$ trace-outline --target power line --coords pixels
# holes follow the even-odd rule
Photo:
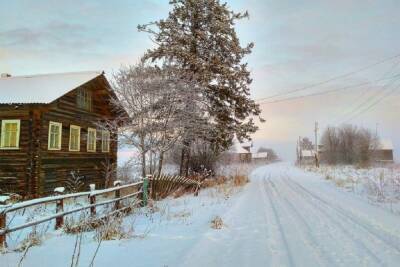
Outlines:
[[[400,54],[397,54],[397,55],[386,58],[369,65],[363,67],[347,73],[337,76],[331,78],[323,81],[319,82],[300,88],[285,92],[258,99],[258,100],[255,101],[261,101],[286,95],[302,91],[322,85],[330,82],[336,80],[351,76],[359,72],[361,72],[368,69],[394,59],[400,57]]]
[[[364,101],[361,103],[355,108],[343,116],[342,117],[342,121],[347,121],[346,117],[352,117],[354,113],[355,114],[356,114],[361,111],[362,111],[365,106],[370,104],[374,99],[384,95],[385,91],[391,87],[398,79],[394,79],[396,80],[392,80],[390,84],[388,83],[383,86],[381,90],[370,96]]]
[[[340,88],[323,91],[305,95],[297,96],[286,98],[275,100],[267,101],[257,100],[255,101],[260,103],[258,104],[268,104],[277,103],[295,100],[309,97],[323,95],[332,93],[336,92],[350,89],[359,87],[384,80],[388,80],[398,78],[400,77],[400,74],[398,74],[393,76],[385,78],[378,79],[373,81],[364,82],[359,84],[348,86]]]
[[[392,90],[388,92],[384,95],[376,100],[376,101],[372,103],[368,106],[359,112],[355,114],[345,121],[345,123],[346,123],[357,117],[362,114],[369,111],[370,110],[378,104],[383,100],[388,97],[392,94],[398,89],[400,88],[400,84],[398,84],[398,86],[393,88]]]
[[[366,105],[375,98],[381,96],[379,95],[383,95],[385,92],[397,79],[389,81],[381,87],[383,89],[370,95],[366,100],[361,103],[355,108],[352,110],[351,110],[341,117],[343,118],[351,116],[356,113],[358,112]],[[393,74],[393,72],[398,65],[400,64],[400,60],[399,59],[383,76],[382,74],[382,78],[388,75],[389,74]],[[337,123],[339,122],[338,118],[335,119]]]

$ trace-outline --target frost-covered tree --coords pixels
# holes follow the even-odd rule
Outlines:
[[[379,138],[372,133],[369,129],[364,128],[360,128],[350,124],[346,124],[338,127],[327,127],[324,132],[321,141],[323,147],[322,160],[330,164],[336,164],[340,163],[345,164],[355,164],[368,165],[371,161],[375,150],[379,144]]]
[[[142,176],[148,173],[161,172],[165,153],[182,140],[194,140],[208,135],[211,131],[210,122],[200,89],[197,85],[181,78],[174,67],[168,64],[160,66],[153,66],[143,63],[120,68],[114,75],[113,84],[117,97],[112,100],[116,110],[124,110],[118,118],[98,124],[98,125],[119,134],[121,144],[134,146],[141,156]]]
[[[153,39],[156,44],[155,48],[148,50],[144,58],[151,61],[168,60],[180,70],[182,77],[186,80],[195,82],[203,89],[202,93],[206,100],[209,113],[215,126],[213,131],[208,134],[215,146],[227,148],[230,144],[234,134],[240,139],[250,138],[250,134],[258,130],[252,118],[260,114],[260,107],[250,97],[249,87],[252,81],[247,65],[243,60],[246,55],[250,54],[254,43],[242,47],[235,31],[235,21],[248,17],[248,12],[236,13],[230,10],[226,3],[222,3],[218,0],[171,0],[172,10],[166,19],[144,25],[139,25],[137,29],[151,34]]]
[[[114,74],[113,84],[112,84],[117,96],[113,101],[114,106],[118,109],[122,109],[126,111],[126,116],[123,115],[117,119],[112,121],[108,121],[107,128],[117,130],[123,144],[134,146],[139,152],[141,156],[142,174],[144,177],[146,174],[146,154],[154,147],[157,140],[154,133],[157,129],[156,119],[159,115],[159,111],[154,108],[158,95],[158,91],[160,83],[157,68],[140,63],[140,64],[131,66],[123,67]]]
[[[166,62],[161,68],[158,68],[158,75],[161,82],[157,95],[158,97],[153,108],[159,112],[155,122],[157,126],[155,133],[157,138],[156,149],[159,157],[158,166],[158,172],[161,173],[164,158],[164,154],[177,144],[182,144],[182,140],[194,140],[205,135],[209,134],[211,126],[206,113],[206,109],[200,89],[195,84],[181,78],[177,69]]]

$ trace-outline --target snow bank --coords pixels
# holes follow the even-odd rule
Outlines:
[[[400,170],[394,166],[388,167],[355,168],[355,166],[347,165],[332,166],[322,165],[319,169],[312,166],[305,167],[305,170],[321,174],[327,180],[332,181],[335,185],[348,191],[353,192],[363,198],[375,204],[390,210],[395,213],[400,213]]]

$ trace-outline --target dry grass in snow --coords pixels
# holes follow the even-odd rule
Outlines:
[[[224,225],[222,218],[218,216],[217,216],[211,220],[211,228],[216,229],[222,229],[222,228]]]

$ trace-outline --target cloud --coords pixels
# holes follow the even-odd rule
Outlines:
[[[16,28],[16,29],[0,32],[0,45],[2,46],[9,47],[21,45],[38,44],[39,44],[39,41],[43,35],[43,33],[39,31],[37,31],[27,28]]]
[[[91,44],[95,43],[96,39],[92,38],[87,27],[81,24],[77,24],[58,21],[54,21],[52,22],[40,27],[20,27],[9,30],[1,31],[0,34],[0,47],[19,48],[39,50],[57,50],[58,52],[66,49],[71,50],[75,49],[79,50],[84,48]]]

